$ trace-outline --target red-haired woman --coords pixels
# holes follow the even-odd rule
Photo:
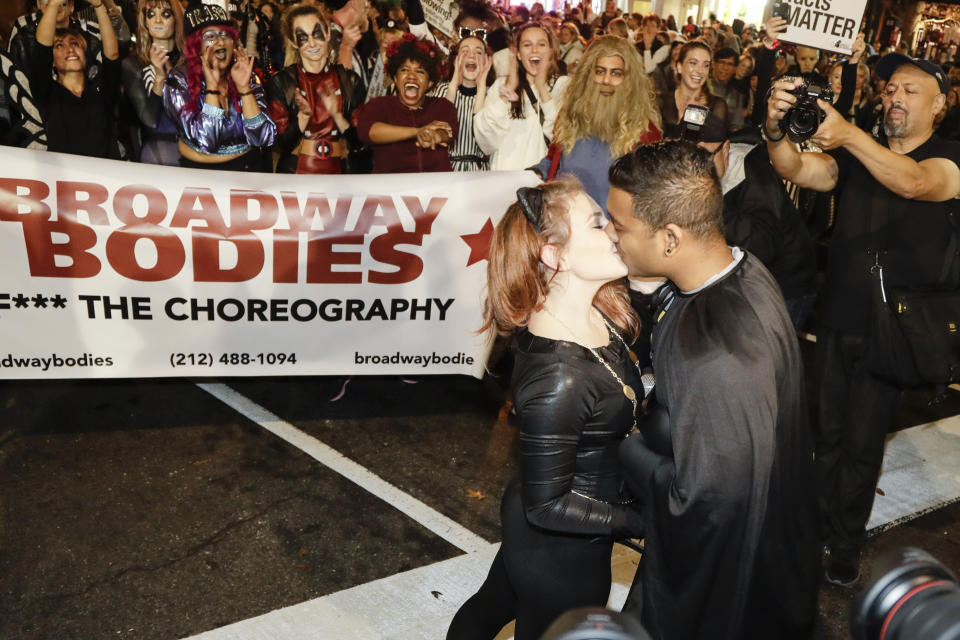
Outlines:
[[[350,120],[354,111],[363,101],[361,81],[356,73],[338,64],[330,65],[330,26],[314,5],[298,4],[286,10],[282,20],[286,49],[286,67],[270,79],[268,86],[270,101],[269,114],[276,124],[278,132],[275,147],[281,154],[277,170],[284,173],[335,174],[350,172],[347,164],[349,149],[360,146]]]
[[[125,95],[139,121],[139,135],[134,136],[140,147],[139,162],[155,164],[178,165],[179,155],[177,144],[177,129],[174,121],[163,109],[163,89],[167,76],[180,59],[184,49],[183,8],[178,0],[139,0],[137,10],[138,21],[137,26],[136,53],[126,58],[122,64],[122,81]]]
[[[390,44],[387,49],[386,72],[393,80],[398,95],[375,98],[359,109],[357,129],[360,141],[373,147],[373,173],[395,173],[453,171],[447,147],[451,140],[456,140],[459,130],[457,110],[447,99],[428,97],[428,92],[439,79],[442,54],[433,43],[417,40],[409,33],[400,40]]]
[[[233,21],[220,5],[207,5],[195,0],[186,10],[184,20],[186,39],[183,64],[172,71],[164,88],[164,105],[167,112],[178,124],[180,164],[185,167],[243,171],[270,171],[260,150],[273,144],[276,131],[275,123],[266,115],[265,93],[257,78],[252,75],[253,60],[238,43],[238,34]]]
[[[604,214],[575,181],[561,180],[532,188],[522,188],[497,227],[490,248],[484,330],[493,328],[502,335],[513,334],[514,369],[510,387],[520,424],[520,475],[506,489],[501,507],[502,543],[483,586],[459,610],[448,631],[447,640],[491,639],[514,617],[516,640],[536,640],[562,612],[575,607],[605,605],[611,588],[610,557],[614,538],[640,535],[641,513],[622,492],[617,459],[618,445],[636,424],[637,395],[643,393],[639,373],[626,346],[638,327],[621,280],[628,270],[606,232]]]

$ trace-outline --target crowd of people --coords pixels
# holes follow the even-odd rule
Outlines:
[[[856,583],[886,435],[899,405],[901,389],[871,370],[871,272],[882,261],[893,286],[960,285],[959,243],[949,204],[960,192],[960,72],[859,37],[846,58],[779,41],[786,22],[775,16],[762,25],[676,22],[673,16],[622,14],[613,0],[597,15],[587,3],[548,13],[537,3],[506,8],[464,0],[448,34],[428,24],[420,0],[379,4],[358,0],[292,3],[246,0],[223,7],[194,0],[37,0],[37,10],[20,18],[8,40],[0,121],[3,143],[74,154],[204,169],[315,174],[534,170],[546,183],[521,190],[496,229],[490,250],[485,328],[513,338],[512,402],[520,421],[520,474],[502,499],[503,543],[484,584],[453,619],[447,638],[492,638],[513,618],[518,640],[538,638],[549,622],[569,607],[604,604],[610,588],[610,553],[614,540],[644,539],[644,556],[624,611],[636,614],[656,638],[809,638],[819,578],[847,587]],[[809,420],[796,330],[807,326],[816,297],[818,414]],[[802,141],[783,122],[811,86],[823,121]],[[818,293],[815,241],[831,234],[824,281]]]

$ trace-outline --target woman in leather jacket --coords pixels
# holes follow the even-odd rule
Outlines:
[[[309,5],[295,5],[284,14],[283,23],[286,46],[286,67],[275,75],[268,83],[269,113],[276,123],[278,133],[274,148],[280,155],[277,171],[283,173],[320,174],[337,174],[350,172],[348,160],[350,150],[359,148],[355,129],[349,121],[354,111],[364,100],[359,75],[338,64],[330,64],[329,24],[316,7]]]
[[[121,79],[125,95],[137,117],[140,135],[133,136],[139,143],[139,162],[175,166],[179,164],[176,123],[163,109],[162,93],[168,74],[181,58],[184,45],[183,20],[183,8],[178,0],[139,0],[137,8],[138,23],[135,54],[124,59],[121,70]]]
[[[458,611],[447,634],[448,640],[492,639],[509,620],[516,618],[516,640],[536,640],[554,619],[570,608],[606,605],[611,583],[610,558],[614,539],[641,535],[641,513],[624,492],[616,455],[619,445],[636,424],[636,406],[642,390],[640,375],[626,344],[638,330],[622,280],[627,270],[605,228],[603,212],[576,181],[563,180],[518,190],[518,201],[510,206],[496,229],[489,253],[488,286],[483,330],[495,329],[501,335],[512,334],[515,360],[511,388],[520,425],[520,474],[507,487],[501,507],[502,543],[483,586]]]

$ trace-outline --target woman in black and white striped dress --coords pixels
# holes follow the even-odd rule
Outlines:
[[[456,105],[459,123],[459,135],[450,148],[450,158],[454,171],[480,171],[489,169],[489,160],[477,144],[473,130],[473,115],[483,107],[487,89],[487,80],[492,62],[492,56],[481,36],[472,35],[461,40],[450,55],[455,57],[452,76],[449,82],[439,83],[433,93],[434,97],[444,97]]]

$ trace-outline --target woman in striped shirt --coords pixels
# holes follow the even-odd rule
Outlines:
[[[432,95],[436,97],[444,97],[456,106],[459,124],[459,135],[450,149],[450,158],[454,171],[481,171],[489,169],[489,159],[476,142],[473,129],[473,117],[483,106],[486,95],[488,77],[492,63],[492,55],[484,41],[485,31],[483,35],[472,35],[461,40],[451,53],[455,58],[451,81],[438,84]]]

